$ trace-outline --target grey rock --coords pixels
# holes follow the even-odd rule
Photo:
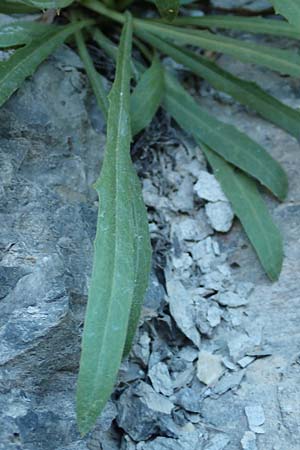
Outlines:
[[[229,202],[223,201],[218,201],[213,203],[209,201],[205,206],[205,211],[209,222],[213,229],[219,232],[228,232],[232,226],[234,215],[233,211]]]
[[[221,450],[225,449],[225,448],[230,441],[230,437],[225,434],[221,433],[214,435],[209,441],[209,444],[204,447],[204,450]]]
[[[177,324],[180,330],[198,347],[200,346],[201,337],[195,323],[197,315],[197,306],[193,300],[190,292],[184,288],[183,284],[178,280],[173,279],[169,279],[167,282],[167,289],[169,297],[170,312]]]
[[[211,385],[215,383],[220,378],[224,371],[224,368],[222,364],[222,359],[220,355],[215,355],[203,350],[198,354],[197,369],[197,376],[199,380],[203,383],[207,385]]]
[[[204,394],[204,389],[198,385],[198,386],[194,384],[190,387],[185,387],[179,390],[174,397],[174,403],[189,412],[200,413],[202,409],[202,402]]]
[[[238,361],[237,361],[239,365],[243,368],[247,367],[250,364],[255,360],[255,357],[246,356],[242,358]]]
[[[137,445],[137,450],[203,450],[202,443],[203,443],[202,432],[191,426],[189,430],[183,431],[179,438],[175,439],[168,438],[162,437],[158,437],[152,441],[147,443],[141,443]]]
[[[219,293],[217,297],[215,297],[215,298],[220,305],[229,307],[234,308],[247,305],[248,304],[248,300],[240,296],[240,295],[230,291],[225,291],[227,292],[223,292]]]
[[[171,200],[176,211],[189,212],[193,210],[194,209],[193,192],[193,182],[191,178],[187,177],[185,177],[182,182],[179,186],[177,191],[172,195]]]
[[[243,371],[237,371],[239,372],[229,373],[224,375],[217,383],[214,387],[212,392],[218,395],[222,395],[226,392],[230,390],[235,389],[240,385],[245,374],[245,372]]]
[[[170,415],[174,406],[172,402],[162,395],[155,392],[151,386],[143,382],[140,382],[136,385],[132,385],[123,392],[118,403],[118,415],[117,420],[118,424],[130,437],[136,441],[144,440],[149,438],[154,434],[160,431],[172,436],[174,432],[175,425],[172,421]]]
[[[198,181],[194,186],[194,190],[197,195],[200,199],[206,200],[212,202],[222,201],[226,202],[227,200],[225,195],[223,192],[219,183],[214,176],[215,175],[210,174],[206,171],[201,171],[198,175]]]
[[[150,379],[153,387],[155,391],[164,395],[168,396],[172,395],[173,391],[173,383],[169,373],[168,366],[164,362],[160,362],[152,366],[148,373]]]
[[[87,440],[81,440],[76,425],[74,405],[76,376],[79,361],[81,325],[83,320],[87,291],[87,283],[92,263],[92,242],[95,232],[96,208],[94,203],[97,197],[91,186],[98,173],[103,153],[104,135],[96,132],[91,125],[86,107],[90,95],[85,78],[77,69],[78,57],[65,46],[39,68],[32,80],[27,80],[20,89],[0,110],[0,160],[2,176],[0,182],[0,208],[1,302],[0,387],[1,419],[0,441],[6,450],[56,450],[60,449],[77,450],[87,450]],[[103,123],[100,113],[97,122]]]
[[[241,441],[241,443],[243,450],[257,450],[256,441],[256,434],[250,431],[246,431]]]
[[[212,234],[212,230],[210,226],[203,216],[196,219],[189,217],[182,216],[182,217],[178,216],[172,223],[171,227],[172,229],[172,235],[176,235],[179,241],[187,240],[185,241],[199,241],[203,239]]]
[[[265,420],[265,416],[264,411],[262,405],[256,404],[252,404],[245,407],[245,411],[247,418],[250,430],[254,432],[255,433],[264,433],[262,426],[264,424]]]

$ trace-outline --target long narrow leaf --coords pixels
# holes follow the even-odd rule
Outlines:
[[[95,186],[100,200],[92,277],[90,287],[83,339],[80,369],[77,392],[77,414],[80,431],[83,435],[92,427],[110,395],[114,385],[124,349],[128,327],[133,305],[143,294],[147,279],[146,270],[150,254],[145,207],[142,203],[140,187],[131,162],[130,153],[131,130],[130,123],[130,59],[132,36],[132,25],[130,15],[122,33],[119,48],[115,81],[109,97],[107,146],[101,174]],[[143,277],[137,279],[141,269],[143,269]],[[139,260],[136,255],[140,257],[144,252],[144,260]]]
[[[154,0],[154,2],[159,11],[161,15],[161,16],[170,21],[171,21],[175,18],[178,13],[180,4],[179,0]]]
[[[56,27],[54,32],[43,35],[43,37],[35,40],[24,47],[18,50],[5,62],[0,63],[0,106],[16,91],[27,77],[33,74],[39,65],[60,45],[72,34],[77,30],[90,23],[89,21],[83,21],[83,22],[62,27]]]
[[[152,119],[161,103],[163,95],[164,78],[162,68],[157,57],[155,57],[150,68],[145,71],[133,92],[131,98],[131,108],[132,114],[131,118],[132,122],[132,132],[133,136],[139,133],[143,129],[149,125]]]
[[[300,30],[298,30],[286,22],[272,19],[267,19],[259,17],[248,17],[232,15],[206,15],[201,17],[179,17],[174,20],[172,24],[179,26],[196,26],[204,28],[214,28],[236,30],[259,34],[268,34],[278,36],[282,36],[294,39],[300,39]]]
[[[276,49],[267,46],[259,45],[255,43],[247,42],[223,36],[215,35],[208,31],[194,30],[185,30],[181,28],[164,24],[147,21],[145,20],[135,19],[134,24],[139,30],[147,30],[161,37],[166,37],[183,44],[188,44],[195,45],[210,50],[230,55],[244,62],[258,64],[280,72],[281,73],[291,75],[296,77],[300,77],[300,56],[295,52],[286,50]]]
[[[236,170],[221,157],[204,145],[200,145],[213,170],[216,177],[220,183],[225,194],[231,203],[234,211],[236,215],[239,219],[254,248],[263,267],[270,279],[274,282],[278,277],[281,270],[283,258],[283,247],[281,235],[272,218],[258,190],[254,181],[250,179],[247,175],[238,170]]]
[[[132,306],[131,306],[125,343],[123,353],[124,357],[128,355],[131,349],[133,339],[136,332],[147,287],[148,287],[151,264],[151,248],[147,212],[142,196],[141,185],[134,168],[132,167],[131,183],[132,201],[132,208],[134,220],[134,225],[135,265],[135,284],[133,294]]]
[[[198,138],[225,159],[257,179],[280,199],[284,199],[286,195],[288,184],[286,175],[279,163],[268,154],[265,149],[232,126],[219,121],[209,114],[197,104],[174,77],[166,74],[165,78],[166,94],[164,103],[167,110],[179,124],[183,128],[188,131],[196,138]]]
[[[108,56],[115,60],[116,60],[118,49],[117,51],[117,46],[111,41],[101,32],[99,28],[94,27],[90,29],[90,31],[91,35],[100,48],[102,48]],[[131,59],[130,64],[133,76],[136,81],[138,81],[140,76],[139,72],[136,67],[136,63],[135,65]]]
[[[37,8],[29,6],[23,3],[16,1],[5,0],[1,0],[0,7],[0,13],[9,14],[21,14],[35,12],[37,11]]]
[[[52,30],[54,31],[56,27],[52,25],[45,24],[33,21],[18,21],[14,22],[6,23],[0,26],[0,48],[5,48],[22,45],[26,44],[30,42],[34,39],[42,36],[43,34],[48,33]]]
[[[42,10],[51,9],[58,9],[63,8],[68,6],[74,2],[74,0],[22,0],[22,2],[30,6],[32,6],[38,8]]]
[[[84,41],[82,33],[79,29],[75,34],[77,49],[78,47],[79,54],[83,62],[88,76],[94,92],[98,104],[106,120],[107,119],[108,111],[108,102],[107,93],[104,86],[104,82],[101,76],[97,71],[94,66],[93,62],[89,54]]]
[[[264,117],[290,133],[298,139],[300,136],[300,113],[281,102],[264,91],[254,83],[243,80],[229,73],[207,59],[190,51],[175,46],[149,33],[141,32],[139,34],[144,40],[163,52],[169,55],[176,61],[186,66],[193,72],[208,81],[213,87],[230,95],[241,103],[246,105],[258,112]]]
[[[290,24],[292,24],[299,32],[300,28],[300,7],[299,0],[270,0],[270,1],[273,5],[275,9],[276,13],[280,14],[285,17],[286,17]]]
[[[157,22],[153,22],[141,19],[134,19],[134,28],[143,31],[148,31],[160,37],[168,38],[177,43],[194,45],[209,50],[230,55],[231,56],[247,63],[252,63],[264,66],[281,73],[297,77],[300,77],[300,56],[294,51],[283,50],[257,44],[227,37],[215,35],[207,31],[195,30],[187,30],[177,27]],[[124,19],[123,15],[105,8],[103,4],[96,0],[81,0],[84,6],[122,23]]]
[[[141,68],[141,63],[130,61],[132,72],[135,79],[139,81],[131,96],[131,112],[132,134],[134,136],[148,125],[151,121],[161,103],[163,91],[163,83],[164,81],[162,68],[158,60],[159,59],[154,59],[150,69]],[[91,31],[92,36],[95,41],[105,52],[109,56],[115,60],[117,55],[117,48],[98,28],[93,28]]]

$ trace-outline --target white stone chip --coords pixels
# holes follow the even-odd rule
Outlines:
[[[226,291],[226,292],[219,293],[216,298],[217,301],[220,305],[229,307],[234,308],[243,306],[248,304],[248,300],[239,295],[235,293],[230,291]]]
[[[184,286],[179,280],[173,279],[167,279],[167,287],[169,304],[170,308],[170,312],[180,330],[199,348],[201,341],[200,334],[196,326],[195,321],[197,314],[197,305],[193,300],[192,295]]]
[[[231,228],[234,216],[233,211],[229,202],[225,201],[218,201],[214,203],[210,202],[205,205],[205,211],[209,222],[213,229],[219,232],[228,232]]]
[[[224,193],[223,192],[219,183],[214,176],[215,175],[210,174],[206,171],[201,171],[198,175],[198,181],[194,186],[194,190],[200,199],[202,199],[213,202],[220,201],[227,201]]]
[[[151,367],[148,373],[150,379],[153,387],[156,392],[169,396],[173,394],[173,383],[167,366],[164,362],[159,362]]]
[[[241,441],[242,449],[245,450],[257,450],[256,441],[256,434],[251,431],[246,431]]]
[[[179,211],[187,212],[192,211],[194,207],[193,194],[193,183],[190,177],[185,177],[183,181],[179,186],[178,191],[173,193],[171,197],[171,200],[175,209]]]
[[[222,311],[218,306],[214,305],[213,305],[209,307],[207,313],[207,319],[211,327],[215,327],[220,324],[221,321]]]
[[[255,360],[255,357],[247,356],[244,357],[238,361],[238,364],[243,368],[247,367],[250,364]]]
[[[197,364],[197,376],[199,381],[207,385],[212,385],[217,382],[223,373],[224,372],[224,368],[222,364],[222,359],[220,355],[215,355],[203,350],[199,354]]]
[[[252,404],[245,407],[245,411],[247,418],[250,430],[255,433],[260,433],[258,434],[264,433],[264,429],[262,427],[265,421],[265,416],[263,408],[260,404]]]

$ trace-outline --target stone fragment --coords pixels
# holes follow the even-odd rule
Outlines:
[[[242,371],[237,371],[239,372],[229,373],[224,375],[217,383],[213,388],[213,392],[218,395],[222,395],[226,392],[233,389],[237,388],[240,384],[246,372]]]
[[[139,338],[137,343],[133,345],[132,353],[142,364],[143,368],[147,366],[150,354],[150,346],[151,340],[148,333],[146,331],[144,332],[143,332]]]
[[[169,373],[168,366],[163,362],[159,362],[151,367],[148,373],[150,379],[153,387],[155,391],[164,395],[168,396],[172,395],[173,391],[173,383]]]
[[[213,305],[209,307],[207,313],[207,319],[211,327],[215,327],[220,324],[222,315],[222,311],[218,306],[214,305]]]
[[[257,450],[256,440],[256,436],[254,432],[250,431],[246,431],[241,441],[241,445],[243,450]]]
[[[189,432],[182,432],[179,438],[175,439],[164,437],[157,437],[153,440],[149,442],[139,443],[136,448],[136,450],[202,450],[202,434],[198,430],[194,430]]]
[[[219,433],[209,439],[209,443],[204,447],[204,450],[221,450],[225,449],[228,444],[230,441],[230,440],[229,436],[224,433]]]
[[[199,380],[203,383],[207,385],[211,385],[215,383],[220,378],[224,371],[224,368],[222,364],[222,359],[220,355],[215,355],[203,350],[199,354],[197,364],[197,376]]]
[[[177,218],[172,222],[171,227],[171,234],[173,235],[175,234],[180,242],[184,240],[189,241],[199,241],[203,239],[212,234],[212,230],[207,221],[207,217],[205,220],[200,220],[189,217],[182,216]]]
[[[218,201],[214,203],[210,202],[205,205],[205,212],[208,218],[208,220],[213,229],[219,232],[228,232],[231,228],[234,217],[234,214],[231,206],[229,202],[223,201]]]
[[[262,406],[258,404],[252,404],[245,407],[245,411],[247,418],[250,430],[255,433],[264,433],[264,429],[262,427],[265,421],[265,416],[264,411]]]
[[[214,175],[210,174],[206,171],[201,171],[198,175],[198,180],[194,186],[194,190],[197,195],[200,199],[206,200],[212,202],[223,201],[227,201],[227,199]]]
[[[193,210],[194,208],[193,193],[193,183],[190,177],[186,176],[183,180],[178,189],[175,193],[172,194],[171,199],[172,202],[175,209],[175,210],[184,212],[188,212]]]
[[[255,357],[246,356],[237,361],[238,364],[243,368],[247,367],[250,364],[255,360]]]
[[[174,406],[172,402],[162,395],[155,392],[152,387],[144,382],[141,381],[135,385],[132,385],[123,392],[118,402],[118,413],[117,422],[119,427],[123,428],[130,437],[136,441],[144,440],[150,438],[155,432],[161,431],[168,434],[170,425],[165,420],[171,421],[170,415]]]
[[[222,292],[218,294],[215,298],[218,302],[220,305],[229,307],[234,308],[246,305],[248,304],[248,300],[242,297],[234,292],[228,291],[224,292]]]
[[[179,280],[171,279],[167,281],[167,288],[169,301],[170,311],[172,316],[176,322],[180,330],[198,347],[200,346],[200,342],[201,340],[200,335],[195,323],[196,319],[197,306],[193,301],[191,294],[183,285]]]

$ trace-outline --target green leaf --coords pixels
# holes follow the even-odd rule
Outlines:
[[[134,234],[135,238],[134,242],[135,248],[135,283],[131,308],[123,354],[125,358],[129,353],[131,349],[133,339],[137,329],[146,290],[148,286],[151,266],[151,248],[147,212],[142,196],[141,185],[134,168],[132,168],[131,187],[133,194],[133,199],[132,203],[133,207],[134,227]]]
[[[202,144],[198,140],[205,155],[213,169],[215,175],[220,183],[225,194],[231,203],[235,214],[239,219],[254,248],[263,267],[270,279],[274,281],[278,279],[281,270],[283,258],[283,247],[281,235],[272,218],[256,186],[256,183],[245,174],[236,169],[207,147]]]
[[[0,107],[16,91],[27,77],[33,74],[39,65],[60,45],[72,34],[77,30],[90,23],[90,21],[83,21],[79,23],[61,27],[56,27],[54,31],[44,35],[40,38],[33,41],[29,44],[18,50],[6,61],[0,63]]]
[[[138,32],[143,39],[164,53],[170,56],[179,63],[187,67],[193,72],[208,81],[214,88],[227,93],[235,99],[253,109],[259,113],[265,118],[289,132],[299,140],[300,132],[299,126],[300,122],[300,113],[263,91],[259,86],[254,83],[246,81],[234,76],[207,59],[190,51],[179,48],[151,34]]]
[[[257,179],[280,199],[284,199],[286,195],[288,186],[287,176],[278,162],[273,159],[266,151],[265,149],[235,128],[216,119],[199,106],[174,77],[166,74],[165,78],[166,94],[164,104],[167,110],[181,127],[203,142],[225,159],[236,166]]]
[[[1,0],[0,7],[0,13],[9,14],[21,14],[35,12],[38,10],[34,7],[32,7],[20,2],[16,1],[5,0]]]
[[[295,52],[286,50],[276,49],[267,46],[259,45],[255,43],[247,42],[223,36],[215,35],[207,31],[185,29],[156,22],[152,22],[135,18],[134,25],[138,30],[149,31],[160,37],[165,37],[180,43],[198,46],[205,49],[227,54],[244,62],[258,64],[291,76],[300,77],[300,56]],[[89,1],[84,4],[90,5]]]
[[[175,18],[178,13],[180,4],[179,0],[154,0],[154,2],[162,17],[164,17],[166,20],[171,21]]]
[[[74,0],[22,0],[23,3],[40,9],[42,10],[51,9],[60,9],[68,6],[74,2]]]
[[[116,60],[118,51],[117,46],[100,31],[101,30],[95,27],[94,27],[89,30],[89,31],[91,35],[94,40],[99,46],[101,48],[105,51],[106,54],[114,60]],[[136,81],[138,81],[140,76],[135,64],[134,64],[132,60],[131,59],[130,64],[133,76]]]
[[[140,300],[145,288],[147,275],[145,271],[150,255],[146,212],[142,202],[140,186],[133,168],[130,156],[131,129],[130,122],[130,57],[132,41],[132,23],[129,14],[121,36],[114,84],[109,96],[109,103],[106,152],[100,176],[95,185],[100,200],[92,277],[90,284],[89,295],[82,346],[82,351],[77,391],[77,415],[80,432],[84,434],[90,430],[112,392],[124,349],[129,321],[133,316],[135,302]]]
[[[89,78],[94,93],[98,104],[106,120],[107,119],[108,111],[108,101],[107,94],[106,90],[104,86],[104,80],[95,68],[92,60],[89,54],[83,38],[82,32],[79,29],[75,34],[76,44],[81,58],[84,64],[85,69]]]
[[[275,9],[276,13],[280,14],[286,18],[289,22],[291,24],[299,31],[300,31],[300,7],[299,0],[270,0]]]
[[[133,136],[137,134],[149,125],[159,106],[160,106],[163,95],[163,88],[164,84],[163,71],[159,61],[157,57],[155,57],[150,68],[145,71],[133,92],[131,98],[131,109],[132,131]]]
[[[6,23],[0,26],[0,48],[6,48],[10,47],[23,45],[28,43],[32,41],[32,39],[40,37],[44,34],[56,29],[54,25],[49,25],[33,21],[17,21],[15,22]]]
[[[179,17],[174,20],[172,24],[179,26],[187,26],[189,25],[203,27],[236,30],[259,34],[268,34],[287,37],[294,39],[300,39],[300,30],[298,31],[292,26],[284,21],[282,21],[271,19],[267,19],[259,17],[248,17],[232,15],[207,15],[199,17]]]

